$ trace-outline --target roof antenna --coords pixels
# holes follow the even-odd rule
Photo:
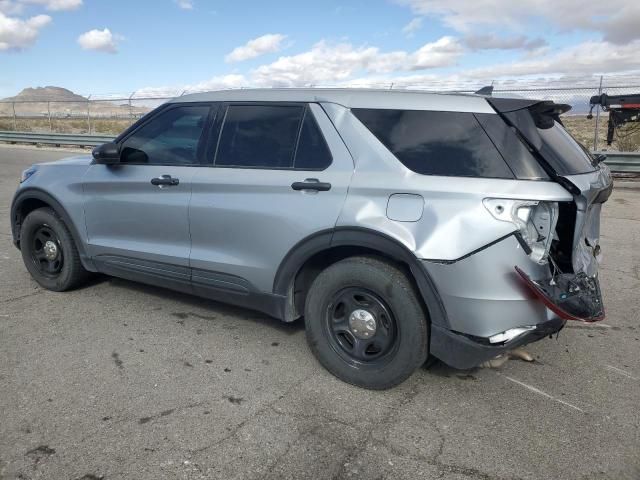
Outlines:
[[[494,89],[493,85],[489,85],[491,86],[485,86],[474,93],[478,95],[492,96],[493,89]]]

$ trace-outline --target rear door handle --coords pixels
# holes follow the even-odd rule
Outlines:
[[[160,177],[152,178],[151,180],[151,184],[155,186],[161,186],[159,187],[168,186],[175,186],[179,184],[179,180],[178,178],[174,178],[169,175],[163,175]]]
[[[317,179],[313,178],[308,178],[301,182],[296,182],[292,183],[291,188],[297,191],[305,190],[324,191],[329,191],[331,188],[331,184],[326,182],[321,182]]]

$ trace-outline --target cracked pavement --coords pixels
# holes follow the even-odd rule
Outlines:
[[[118,279],[99,278],[81,290],[60,294],[42,290],[31,280],[10,240],[9,206],[21,170],[33,163],[72,155],[66,151],[0,146],[0,379],[0,479],[303,479],[522,479],[640,479],[640,253],[640,183],[619,182],[604,210],[602,240],[604,260],[601,276],[608,319],[592,326],[572,323],[556,337],[527,347],[536,360],[532,365],[512,359],[498,370],[456,371],[441,364],[421,369],[400,387],[384,392],[365,391],[338,381],[320,367],[306,347],[302,322],[284,325],[261,314]]]

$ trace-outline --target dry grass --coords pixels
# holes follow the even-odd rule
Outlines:
[[[13,130],[29,132],[44,133],[52,131],[56,133],[85,134],[94,134],[117,135],[134,122],[134,120],[124,119],[91,119],[89,128],[89,124],[86,119],[66,119],[52,118],[50,126],[48,118],[36,119],[21,119],[18,116],[14,130],[14,123],[12,118],[0,117],[0,130],[13,131]]]
[[[610,150],[627,152],[640,151],[640,130],[637,123],[628,124],[619,129],[611,146],[606,145],[606,140],[608,119],[608,115],[601,115],[598,130],[598,150]],[[570,133],[579,141],[590,149],[593,149],[594,143],[595,118],[587,120],[586,116],[564,116],[562,119],[565,126]]]

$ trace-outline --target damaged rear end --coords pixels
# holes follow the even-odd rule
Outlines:
[[[598,277],[598,266],[601,256],[599,241],[601,207],[611,194],[613,183],[609,168],[588,153],[563,127],[560,115],[571,108],[567,105],[526,100],[493,98],[488,100],[503,119],[516,133],[552,180],[563,186],[573,197],[573,202],[530,202],[487,199],[484,204],[494,217],[515,223],[518,227],[517,236],[523,248],[534,262],[549,266],[549,274],[543,278],[533,278],[518,266],[514,267],[523,282],[546,307],[562,319],[592,322],[604,319],[604,309]]]

